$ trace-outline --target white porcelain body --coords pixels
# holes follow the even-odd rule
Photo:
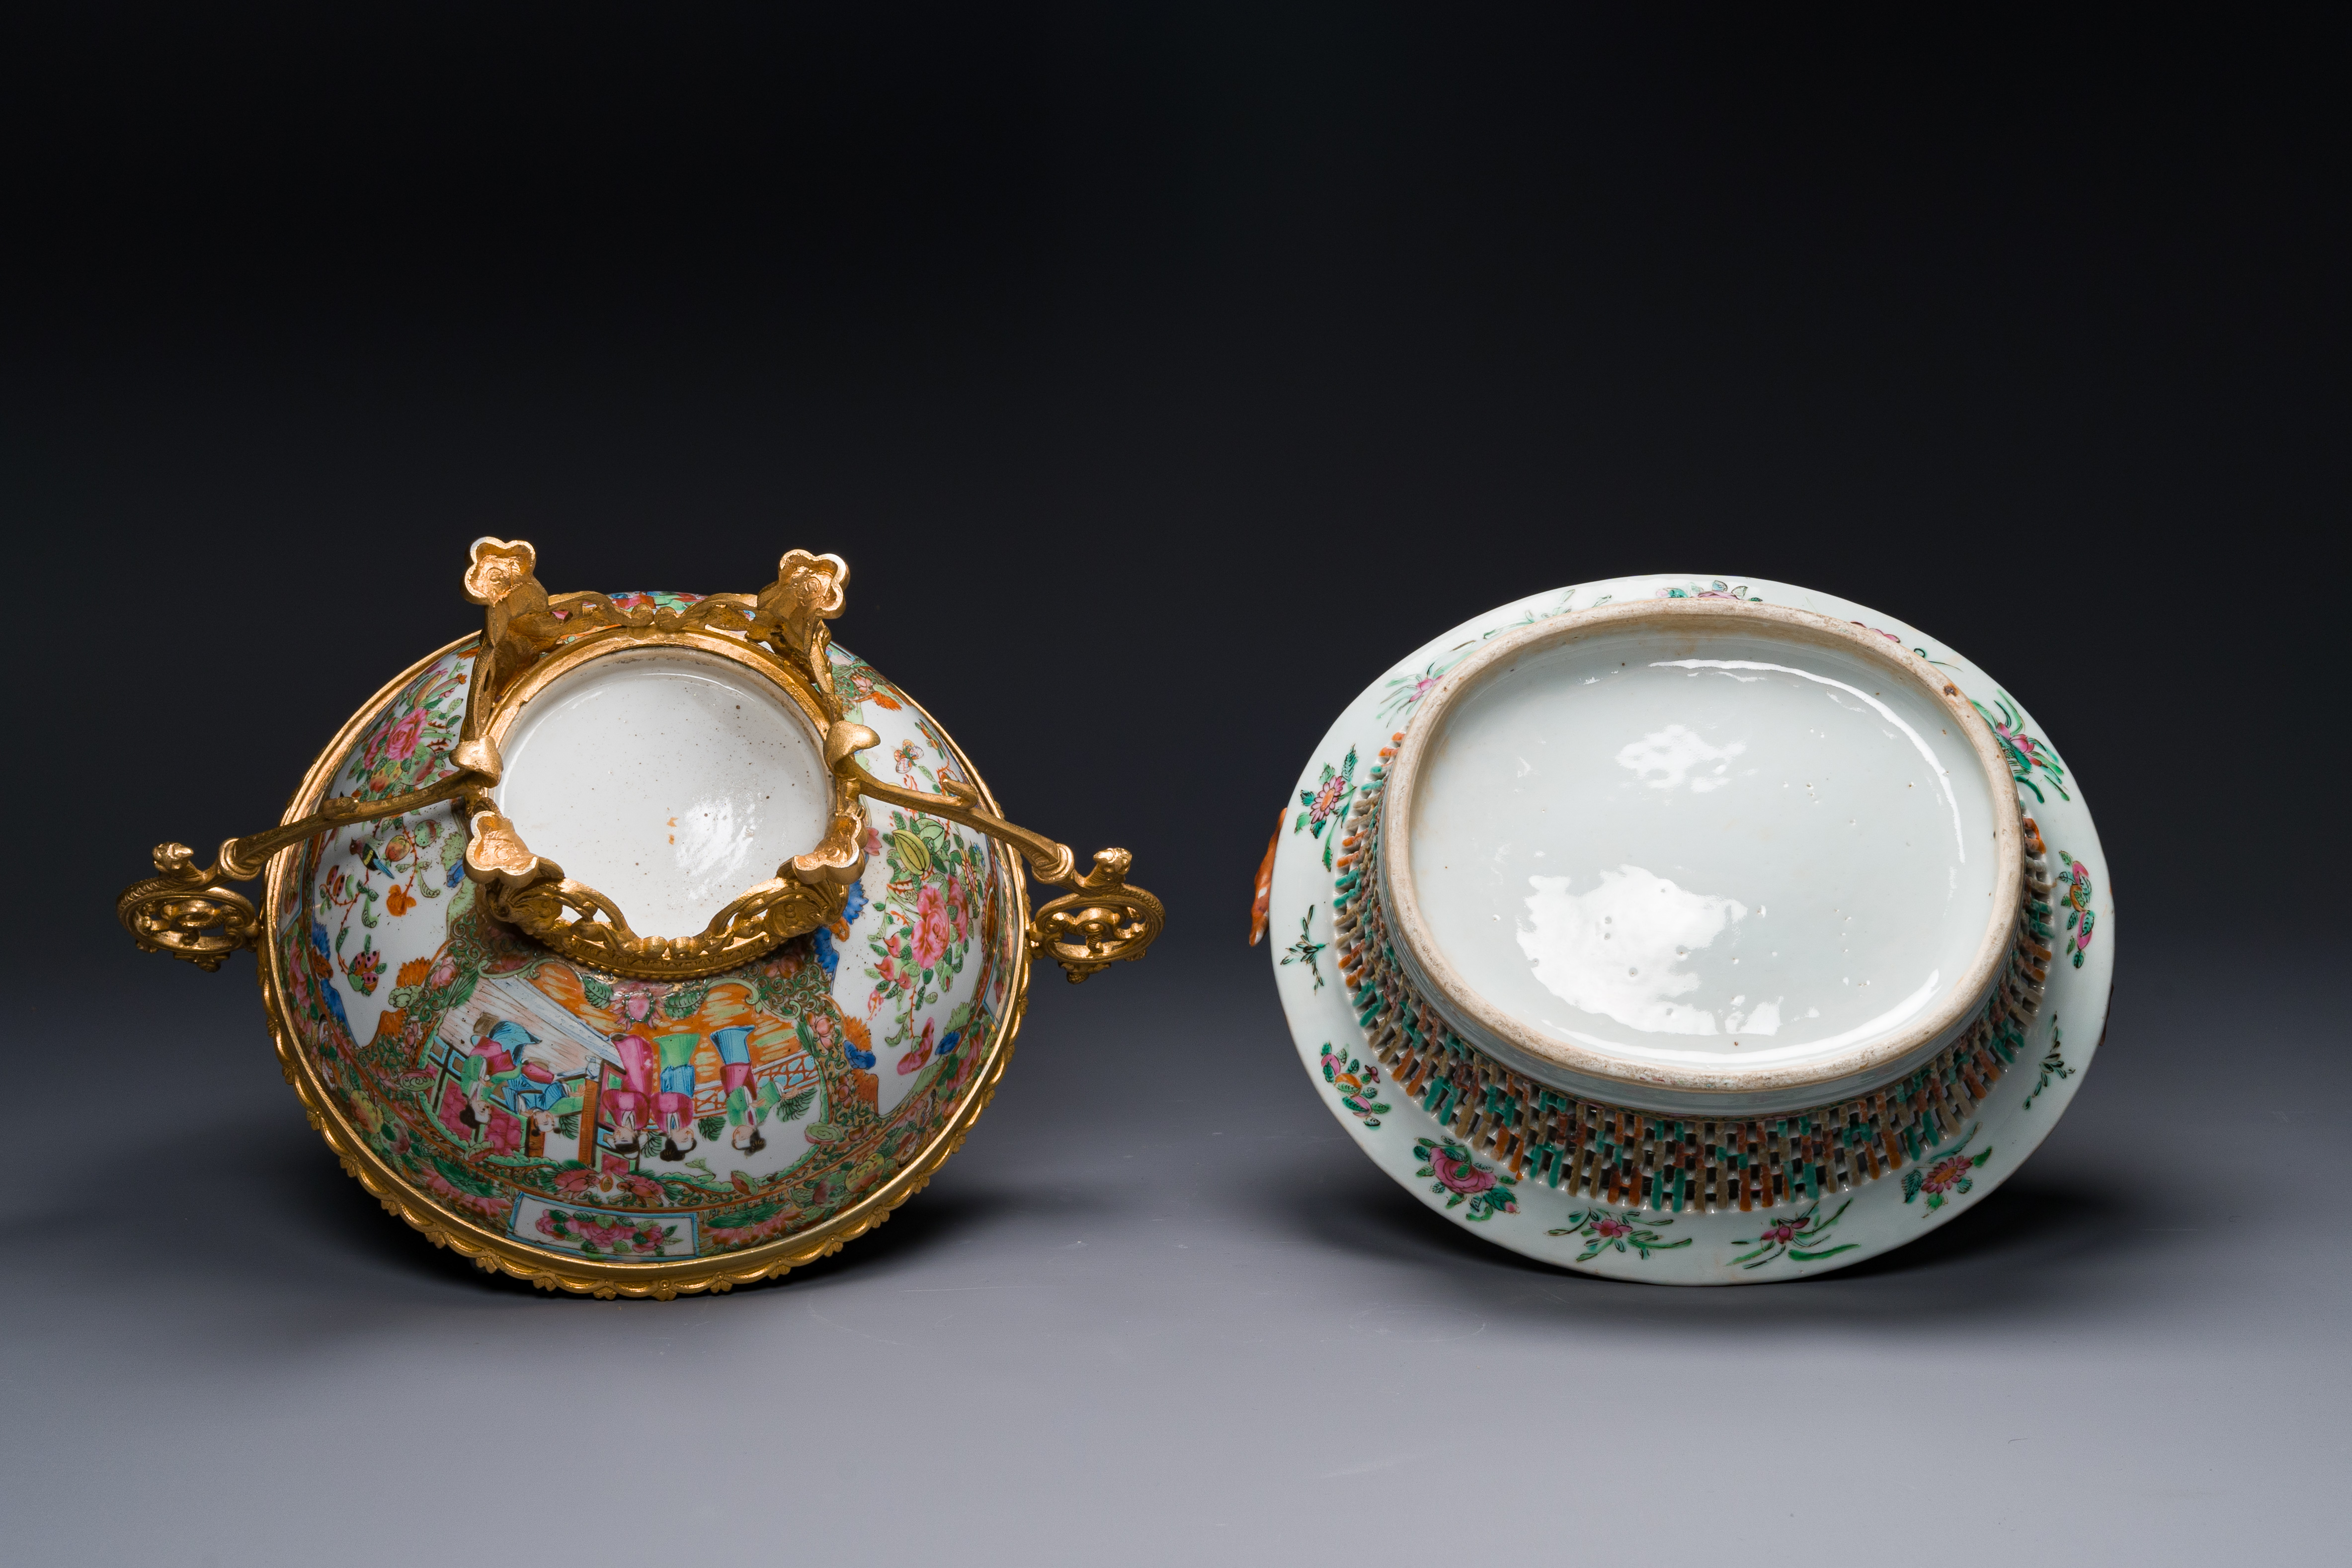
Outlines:
[[[533,851],[615,901],[638,936],[691,937],[749,888],[778,875],[783,861],[815,848],[830,823],[829,796],[820,739],[813,726],[775,684],[729,660],[682,648],[623,651],[589,660],[537,693],[506,738],[499,806]]]
[[[1918,630],[1862,605],[1787,584],[1656,575],[1581,584],[1500,606],[1412,652],[1352,700],[1316,752],[1285,810],[1268,908],[1276,979],[1301,1058],[1337,1116],[1372,1159],[1432,1207],[1502,1246],[1563,1266],[1672,1283],[1741,1283],[1846,1265],[1914,1238],[1989,1193],[2037,1144],[2069,1100],[2105,1029],[2115,927],[2103,857],[2080,787],[2013,700],[1971,662]],[[1492,639],[1577,609],[1700,595],[1788,606],[1863,627],[1985,712],[2004,773],[1992,784],[1934,703],[1828,651],[1792,659],[1785,647],[1681,649],[1633,635],[1528,660],[1452,709],[1443,745],[1432,745],[1417,797],[1460,806],[1411,836],[1430,927],[1480,988],[1529,1025],[1639,1071],[1808,1069],[1928,1006],[1981,942],[1997,867],[1989,838],[2013,795],[2033,819],[2062,879],[2047,991],[2021,1059],[1992,1089],[1969,1130],[1904,1176],[1867,1181],[1818,1206],[1837,1226],[1813,1248],[1757,1240],[1803,1210],[1643,1215],[1603,1206],[1477,1161],[1433,1168],[1426,1145],[1448,1130],[1380,1072],[1332,958],[1341,816],[1423,700]]]

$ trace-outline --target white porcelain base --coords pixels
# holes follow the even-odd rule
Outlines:
[[[1413,652],[1355,698],[1326,736],[1289,798],[1274,870],[1269,914],[1276,977],[1301,1058],[1333,1111],[1370,1157],[1432,1208],[1498,1245],[1565,1267],[1666,1284],[1749,1283],[1845,1266],[1916,1238],[1987,1194],[2034,1149],[2069,1101],[2104,1032],[2112,973],[2114,916],[2103,853],[2079,786],[2015,702],[1973,663],[1917,630],[1859,605],[1788,584],[1655,576],[1610,580],[1531,596],[1478,617]],[[2024,1053],[1992,1089],[1973,1125],[1904,1171],[1810,1202],[1762,1211],[1662,1213],[1594,1203],[1467,1152],[1448,1155],[1449,1131],[1377,1067],[1330,955],[1340,816],[1419,700],[1454,662],[1495,634],[1570,610],[1665,595],[1741,596],[1857,622],[1919,652],[1987,712],[2012,761],[2020,800],[2037,824],[2063,887],[2085,889],[2051,914],[2057,956]],[[1767,994],[1780,994],[1781,1041],[1801,1049],[1869,1021],[1872,1008],[1821,984],[1858,974],[1886,989],[1937,967],[1948,944],[1941,926],[1869,919],[1846,926],[1835,889],[1801,909],[1780,885],[1753,893],[1738,879],[1737,836],[1717,839],[1728,868],[1703,885],[1669,869],[1682,812],[1753,795],[1760,812],[1779,811],[1780,773],[1804,771],[1801,748],[1760,735],[1739,738],[1747,752],[1685,758],[1650,725],[1619,749],[1642,752],[1618,768],[1617,754],[1566,763],[1562,785],[1589,808],[1608,790],[1623,795],[1601,848],[1585,836],[1488,835],[1462,854],[1517,856],[1511,877],[1560,875],[1570,900],[1605,892],[1609,870],[1639,892],[1626,865],[1749,909],[1738,921],[1724,909],[1723,974],[1690,963],[1706,946],[1629,919],[1628,927],[1692,952],[1664,954],[1698,979],[1687,1005],[1708,1004],[1716,1032],[1632,1027],[1596,1006],[1607,1036],[1625,1050],[1729,1050],[1734,1013],[1749,1026]],[[1957,810],[1966,835],[1989,804],[1960,799],[1956,795],[1872,828],[1890,883],[1862,914],[1917,896],[1919,878],[1963,880],[1960,858],[1942,844]],[[1748,959],[1750,935],[1782,919],[1806,943],[1801,965],[1756,953],[1759,969],[1781,964],[1781,992],[1731,984],[1728,958]],[[1473,772],[1517,773],[1498,750],[1506,724],[1489,737],[1473,732],[1455,763]],[[1717,752],[1730,752],[1719,716],[1695,686],[1690,734]],[[1889,776],[1922,761],[1897,734],[1880,757]],[[1530,963],[1521,966],[1526,1005],[1540,1010],[1549,995]],[[1882,716],[1847,710],[1816,717],[1886,731]],[[1505,913],[1467,904],[1448,913],[1458,927]],[[1812,699],[1795,681],[1767,702],[1807,708]],[[1609,995],[1641,1016],[1660,997]],[[1938,847],[1909,860],[1897,851],[1931,834]],[[1683,762],[1678,790],[1649,789]],[[1537,850],[1564,862],[1557,873],[1535,869]],[[1829,942],[1853,967],[1821,967]],[[1787,828],[1810,834],[1810,801]],[[1720,790],[1692,791],[1693,779],[1725,777]],[[1806,1032],[1787,1026],[1819,1007]],[[1885,777],[1855,782],[1883,795]]]
[[[590,661],[550,686],[530,704],[507,739],[498,805],[533,851],[615,901],[639,936],[686,937],[699,933],[728,903],[824,838],[829,809],[822,752],[811,725],[773,686],[730,661],[685,650],[616,654]]]

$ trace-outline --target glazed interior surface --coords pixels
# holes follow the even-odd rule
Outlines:
[[[1463,692],[1440,717],[1419,775],[1409,853],[1417,896],[1433,942],[1467,985],[1534,1032],[1646,1068],[1799,1068],[1895,1033],[1935,1006],[1964,976],[1985,938],[1998,884],[1993,795],[1969,741],[1929,695],[1862,657],[1791,636],[1626,629],[1531,651]]]
[[[637,934],[681,937],[698,933],[726,904],[820,842],[828,823],[829,797],[821,752],[811,727],[780,689],[729,661],[684,650],[646,650],[593,659],[555,681],[529,703],[506,738],[499,806],[532,850],[615,901]]]

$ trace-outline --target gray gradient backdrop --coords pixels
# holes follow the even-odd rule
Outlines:
[[[2182,1563],[2340,1554],[2352,1224],[2330,1160],[2347,1110],[2339,733],[2310,718],[2340,616],[2347,397],[2341,107],[2313,40],[2167,30],[1896,35],[1851,17],[1546,21],[1193,6],[1108,18],[1041,9],[839,24],[714,9],[657,33],[617,12],[99,11],[0,43],[0,168],[18,238],[0,259],[0,500],[33,674],[20,682],[5,1016],[14,1158],[0,1193],[0,1559],[10,1563],[1579,1562],[1654,1560]],[[1357,1156],[1299,1068],[1244,911],[1273,812],[1333,711],[1402,651],[1486,606],[1550,585],[1646,569],[1775,575],[1885,606],[1962,647],[2034,708],[2095,806],[2121,907],[2112,1028],[2072,1110],[2021,1175],[1916,1247],[1816,1282],[1697,1293],[1607,1284],[1534,1267],[1444,1224]],[[1174,924],[1150,960],[1076,988],[1042,981],[1003,1094],[931,1187],[876,1234],[777,1286],[668,1304],[552,1300],[436,1255],[341,1177],[274,1070],[246,958],[213,977],[132,952],[110,904],[158,837],[207,844],[267,823],[321,741],[384,678],[471,620],[452,584],[469,537],[531,536],[557,585],[753,587],[788,544],[845,551],[856,569],[841,635],[935,710],[1020,819],[1083,847],[1128,844]]]

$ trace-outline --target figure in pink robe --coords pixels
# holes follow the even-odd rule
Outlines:
[[[631,1032],[612,1036],[612,1042],[622,1059],[625,1085],[605,1089],[602,1102],[611,1112],[614,1129],[611,1149],[618,1154],[634,1154],[638,1152],[658,1090],[658,1056],[651,1042]]]

